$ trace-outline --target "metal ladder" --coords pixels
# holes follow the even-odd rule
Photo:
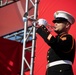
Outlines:
[[[27,17],[29,14],[29,3],[30,1],[33,6],[34,10],[33,16],[35,16],[32,18],[36,20],[38,15],[37,16],[38,8],[38,0],[33,0],[35,1],[30,0],[26,0],[26,4],[25,13],[26,16],[25,16],[27,20],[26,21],[24,24],[24,37],[23,41],[24,39],[23,43],[23,47],[22,58],[21,71],[21,75],[24,75],[24,71],[25,73],[24,69],[25,63],[27,65],[30,72],[30,75],[33,75],[34,61],[35,50],[35,46],[36,32],[36,22],[33,22],[33,24],[29,32],[28,33],[27,35],[28,27],[28,21]],[[25,56],[26,55],[26,51],[30,49],[31,51],[31,58],[30,65],[28,62]],[[32,32],[32,45],[28,47],[26,47],[26,44],[29,37]]]

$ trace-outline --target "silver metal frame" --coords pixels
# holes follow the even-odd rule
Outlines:
[[[15,40],[15,41],[23,43],[23,38],[24,30],[22,29],[23,30],[16,31],[12,33],[8,34],[7,34],[1,37],[11,40]]]
[[[28,19],[24,24],[24,37],[23,46],[22,59],[21,71],[21,75],[24,75],[24,70],[25,72],[24,67],[25,63],[26,63],[30,71],[30,75],[33,75],[34,61],[35,50],[35,46],[36,32],[36,22],[33,22],[33,24],[31,31],[30,31],[29,30],[29,34],[27,36],[28,24]],[[30,1],[32,4],[34,8],[34,18],[36,21],[37,17],[38,13],[37,15],[38,9],[38,0],[35,0],[34,2],[31,0]],[[31,62],[29,64],[28,61],[26,60],[25,53],[26,55],[26,50],[30,48],[31,50]],[[32,30],[32,46],[28,47],[26,47],[26,45],[29,35]],[[29,8],[28,10],[29,6],[29,0],[26,0],[26,7],[25,11],[27,14],[26,19],[29,14]]]

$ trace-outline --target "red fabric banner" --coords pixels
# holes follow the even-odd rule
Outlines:
[[[20,72],[21,64],[22,48],[22,44],[18,42],[5,39],[1,38],[0,39],[0,75],[16,75]]]
[[[13,41],[6,39],[0,37],[0,75],[19,75],[21,71],[21,67],[22,55],[22,49],[23,45],[19,42]],[[29,64],[30,62],[31,54],[30,53],[32,52],[27,51],[25,57],[28,62]],[[27,41],[26,47],[31,46],[31,41],[29,41],[28,43]],[[26,63],[24,66],[26,67],[24,67],[26,70],[27,66]]]
[[[67,1],[61,0],[40,0],[39,6],[38,9],[39,9],[38,13],[39,15],[38,16],[39,18],[43,18],[47,20],[50,25],[53,25],[52,21],[54,18],[54,14],[53,16],[54,12],[55,12],[59,10],[63,10],[68,12],[72,14],[74,17],[75,19],[76,17],[76,12],[75,14],[76,6],[75,8],[76,4],[76,0],[65,0]],[[46,61],[47,57],[47,52],[49,47],[43,40],[39,35],[37,35],[36,46],[35,60],[34,64],[35,62],[34,69],[34,75],[45,75],[46,71],[47,59]],[[76,30],[76,24],[75,26],[76,23],[75,21],[74,26],[73,24],[69,32],[72,36],[73,34],[73,36],[75,39],[76,41],[76,32],[75,34]],[[76,55],[75,58],[73,66],[74,75],[76,75],[76,64],[75,66],[76,60]],[[56,35],[54,34],[56,33],[52,32],[53,35]]]

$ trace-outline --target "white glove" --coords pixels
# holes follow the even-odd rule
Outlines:
[[[38,25],[40,26],[43,25],[45,26],[49,23],[44,19],[39,19],[38,21]]]

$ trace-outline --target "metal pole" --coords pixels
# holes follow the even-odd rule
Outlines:
[[[31,60],[31,66],[30,75],[33,75],[34,65],[34,58],[35,52],[35,48],[36,36],[36,22],[34,22],[33,33],[33,38],[31,39],[33,39],[32,43],[32,47]],[[34,13],[34,19],[37,19],[37,5],[38,1],[36,0],[35,0]]]
[[[21,71],[21,75],[24,75],[24,63],[25,57],[24,59],[25,55],[25,51],[26,43],[25,44],[26,40],[25,40],[27,33],[27,24],[28,26],[27,22],[27,20],[24,25],[24,36],[23,47],[22,58],[22,62]],[[29,0],[26,0],[26,10],[25,8],[26,11],[24,12],[28,13]],[[28,15],[27,13],[27,15],[26,18]]]

